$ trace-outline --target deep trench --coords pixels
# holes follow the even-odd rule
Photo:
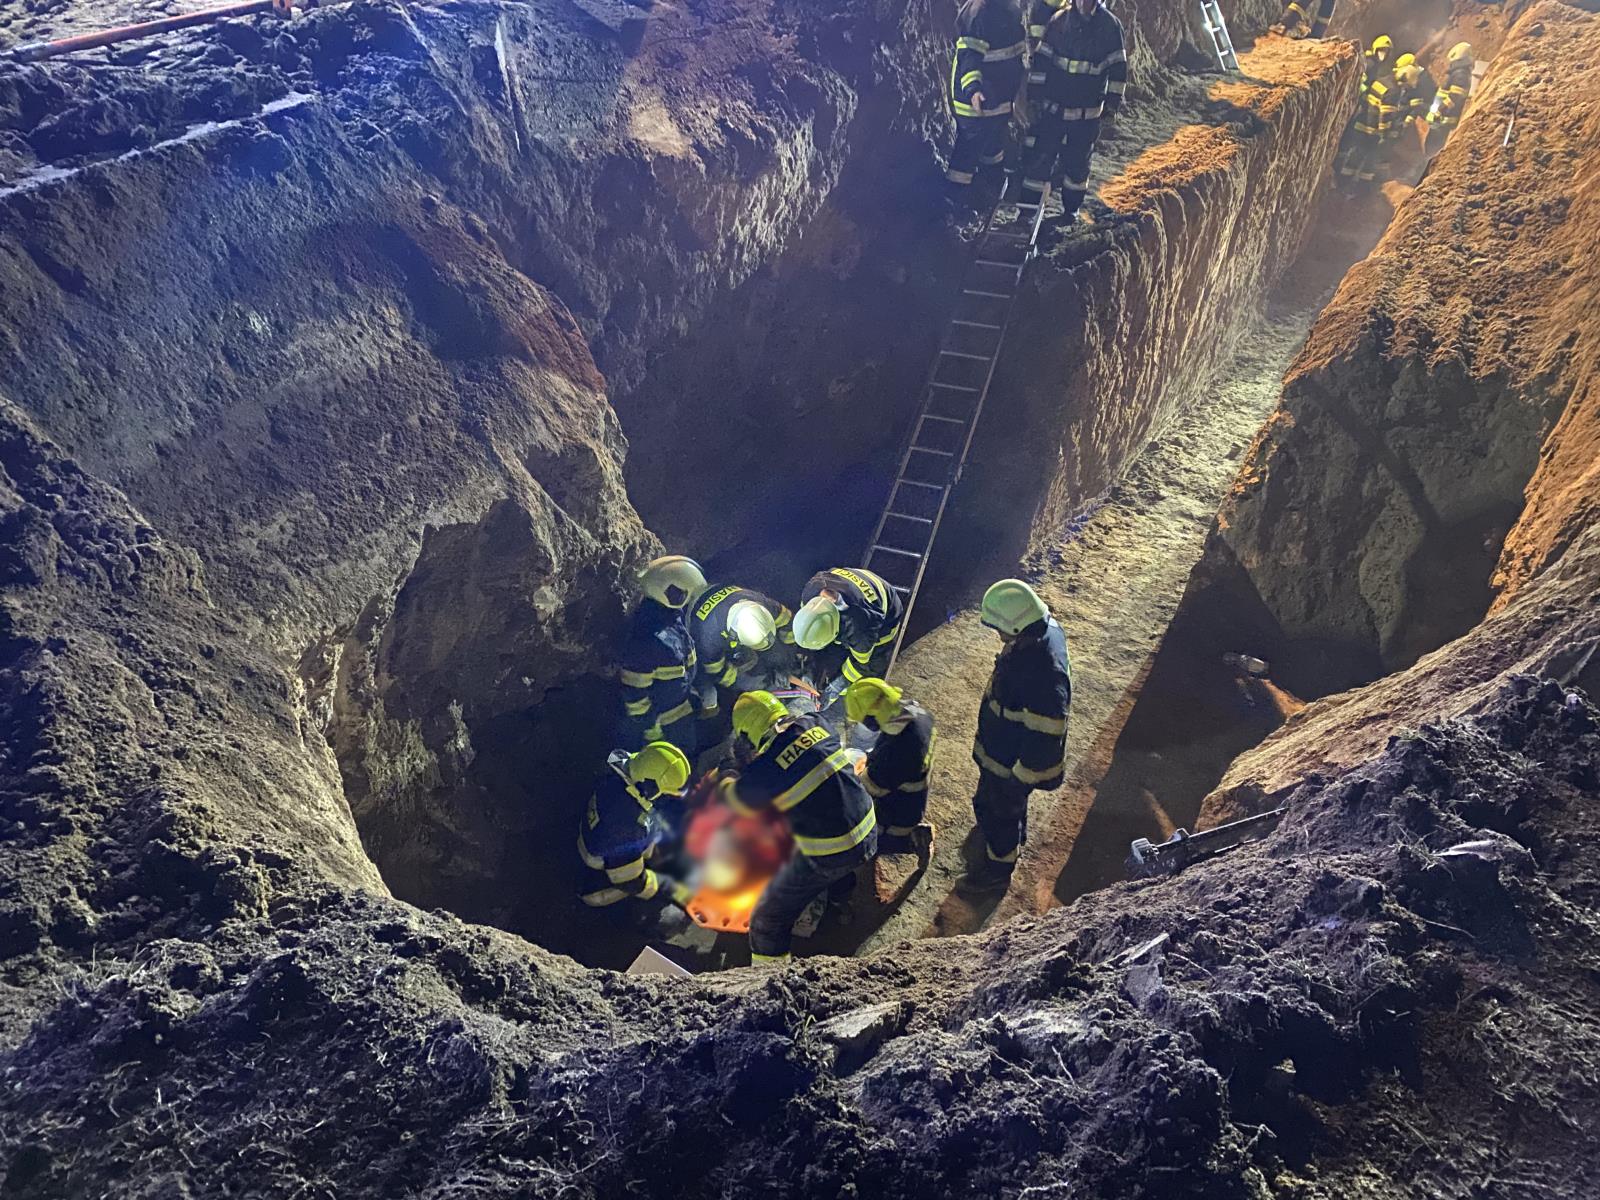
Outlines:
[[[755,302],[778,329],[788,320],[805,327],[804,306],[837,300],[852,334],[844,341],[876,361],[847,387],[853,407],[871,409],[850,423],[850,449],[797,464],[783,456],[759,421],[711,442],[745,442],[729,474],[749,478],[761,501],[726,527],[729,486],[683,487],[672,454],[662,454],[653,413],[666,392],[692,379],[698,388],[738,389],[748,399],[763,383],[720,339],[689,339],[655,357],[641,384],[614,397],[625,431],[633,440],[629,489],[647,524],[665,535],[669,549],[697,554],[712,580],[737,580],[792,602],[803,580],[820,565],[856,562],[885,496],[965,247],[932,207],[897,211],[899,229],[873,242],[861,277],[841,299],[834,275],[821,269],[799,279],[763,274],[722,301],[723,311]],[[1081,829],[1053,851],[1064,862],[1052,893],[1061,902],[1117,879],[1130,836],[1159,836],[1175,824],[1192,824],[1201,799],[1235,757],[1275,728],[1285,710],[1265,685],[1244,685],[1219,670],[1217,638],[1188,615],[1166,633]],[[564,831],[576,824],[575,793],[532,826],[468,830],[480,842],[506,839],[499,858],[510,878],[397,873],[387,853],[386,830],[401,821],[406,842],[428,841],[429,812],[356,814],[367,847],[397,894],[454,908],[596,965],[623,966],[656,930],[635,911],[586,911],[571,903],[576,870]],[[477,724],[456,784],[515,799],[511,806],[549,805],[551,797],[528,781],[528,764],[556,760],[595,762],[607,751],[603,724],[587,716],[609,704],[609,686],[587,677],[530,707]],[[953,520],[942,537],[910,627],[910,642],[950,621],[1018,557],[1030,531],[1020,526],[990,540],[994,528]],[[1371,247],[1390,209],[1378,202],[1347,220],[1325,213],[1313,269],[1295,285],[1326,290]],[[926,164],[857,162],[848,169],[833,199],[836,211],[864,219],[883,215],[872,189],[913,195]],[[912,933],[961,932],[989,914],[966,914],[954,924],[883,912],[847,927],[826,928],[811,948],[848,954],[890,928]],[[1446,593],[1467,600],[1416,639],[1419,654],[1476,622],[1489,598],[1453,586]],[[701,965],[739,962],[740,939],[694,940]],[[1296,343],[1317,313],[1301,294],[1298,304],[1274,300],[1270,319],[1299,321]],[[1100,170],[1114,170],[1148,147],[1131,139],[1107,147]],[[1177,107],[1158,135],[1203,112],[1204,84],[1196,81],[1190,112]],[[825,259],[830,231],[820,221],[803,235]],[[788,348],[767,353],[763,369],[794,367],[794,352]],[[342,759],[357,793],[373,790]],[[1238,313],[1239,330],[1264,317],[1256,310]],[[1241,686],[1267,690],[1267,697],[1242,697]],[[1072,529],[1102,501],[1067,519]],[[441,827],[442,842],[461,835]]]

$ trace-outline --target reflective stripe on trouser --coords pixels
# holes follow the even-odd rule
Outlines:
[[[984,837],[988,858],[998,862],[1014,862],[1026,834],[1028,797],[1033,789],[1030,785],[1014,779],[1003,779],[987,771],[982,771],[973,801],[974,814]]]
[[[787,956],[790,950],[793,925],[815,897],[824,893],[836,882],[848,876],[876,853],[877,836],[875,831],[850,853],[814,858],[801,854],[794,855],[768,884],[752,913],[749,938],[753,961]]]
[[[1045,114],[1031,131],[1033,145],[1026,150],[1023,157],[1024,187],[1026,191],[1041,192],[1045,182],[1055,182],[1061,190],[1064,211],[1070,215],[1078,210],[1087,191],[1093,151],[1101,123],[1099,118],[1068,120],[1056,114]]]
[[[979,117],[956,117],[956,137],[946,176],[952,183],[969,184],[980,165],[992,165],[1000,163],[1004,157],[1004,140],[1010,119],[1008,115]]]
[[[875,800],[880,831],[902,836],[922,821],[927,808],[927,792],[925,786],[915,791],[891,791]]]

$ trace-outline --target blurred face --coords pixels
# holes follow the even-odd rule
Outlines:
[[[1074,0],[1074,4],[1079,14],[1083,16],[1087,16],[1091,15],[1098,5],[1100,0]]]

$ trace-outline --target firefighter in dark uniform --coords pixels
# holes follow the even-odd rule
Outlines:
[[[904,698],[902,690],[879,678],[869,677],[853,683],[844,693],[847,720],[879,734],[868,753],[863,783],[875,802],[880,830],[879,853],[902,853],[925,848],[931,841],[931,827],[925,825],[929,774],[936,733],[933,717],[924,707]]]
[[[1397,144],[1408,135],[1416,137],[1415,128],[1426,129],[1426,114],[1437,87],[1430,74],[1409,53],[1400,55],[1395,64],[1395,78],[1397,86],[1396,113],[1389,130],[1389,140]]]
[[[1472,87],[1474,60],[1471,44],[1460,41],[1448,51],[1445,80],[1437,89],[1426,116],[1428,127],[1426,150],[1430,157],[1442,149],[1463,116]]]
[[[1363,72],[1360,92],[1364,96],[1372,81],[1390,73],[1392,69],[1391,64],[1394,58],[1393,39],[1388,35],[1377,35],[1363,55]]]
[[[970,195],[975,176],[983,168],[1001,168],[1005,155],[1005,142],[1014,102],[1024,76],[1025,39],[1021,13],[1015,0],[965,0],[957,15],[955,46],[951,70],[950,97],[956,120],[956,138],[945,177],[959,195]]]
[[[1294,39],[1310,38],[1321,39],[1325,36],[1336,6],[1336,0],[1289,0],[1278,23],[1272,27],[1272,31]]]
[[[697,656],[686,619],[686,605],[705,588],[705,580],[696,562],[683,556],[668,556],[652,560],[638,576],[645,596],[636,610],[621,655],[619,669],[624,710],[618,739],[623,749],[636,750],[652,741],[665,740],[693,755],[698,737],[695,720]]]
[[[1104,118],[1114,117],[1123,100],[1128,73],[1122,26],[1098,0],[1075,0],[1052,17],[1033,56],[1029,80],[1034,120],[1023,145],[1021,202],[1036,204],[1048,183],[1059,185],[1062,203],[1061,221],[1074,220],[1088,189],[1092,154]]]
[[[719,585],[708,588],[691,606],[688,624],[698,657],[698,687],[702,719],[720,712],[719,693],[740,692],[783,685],[797,665],[791,613],[785,605],[757,591],[733,585]]]
[[[1037,49],[1052,18],[1070,4],[1072,0],[1033,0],[1028,10],[1027,35],[1030,49]]]
[[[805,586],[793,624],[797,646],[814,653],[836,646],[843,647],[843,658],[840,676],[844,686],[866,676],[884,674],[905,610],[899,595],[877,574],[862,568],[837,568],[816,573]]]
[[[1349,141],[1339,164],[1340,185],[1347,190],[1362,190],[1373,182],[1385,159],[1387,145],[1392,139],[1391,126],[1399,120],[1399,86],[1391,70],[1375,63],[1369,63],[1369,69],[1380,73],[1366,79]]]
[[[682,751],[668,742],[653,742],[634,754],[620,749],[610,755],[606,768],[598,778],[579,831],[578,847],[584,870],[580,891],[584,903],[596,907],[608,906],[631,897],[646,901],[661,897],[683,907],[691,895],[686,884],[658,873],[647,864],[658,848],[675,836],[671,818],[663,809],[663,801],[680,796],[687,784],[691,766]]]
[[[973,755],[981,773],[972,806],[985,843],[986,861],[967,875],[968,886],[995,887],[1007,884],[1026,834],[1028,797],[1035,789],[1051,789],[1062,783],[1071,692],[1070,665],[1064,633],[1035,592],[1023,580],[1005,579],[991,586],[982,598],[981,622],[999,633],[1004,642],[982,702]]]
[[[795,840],[796,853],[766,886],[752,914],[749,935],[753,963],[788,960],[793,926],[814,898],[847,879],[876,853],[877,833],[874,805],[837,738],[817,716],[792,716],[771,692],[752,691],[740,696],[734,705],[735,758],[748,764],[719,784],[718,795],[735,810],[746,814],[769,806],[786,815]]]

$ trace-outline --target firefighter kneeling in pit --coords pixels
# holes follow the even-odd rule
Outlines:
[[[752,914],[749,934],[752,964],[789,960],[793,926],[814,898],[847,879],[877,852],[877,831],[873,801],[855,773],[850,759],[828,727],[817,716],[792,716],[771,692],[755,691],[740,696],[733,707],[734,755],[742,765],[737,775],[721,781],[718,795],[735,810],[747,814],[768,806],[787,815],[797,851],[765,888]]]

